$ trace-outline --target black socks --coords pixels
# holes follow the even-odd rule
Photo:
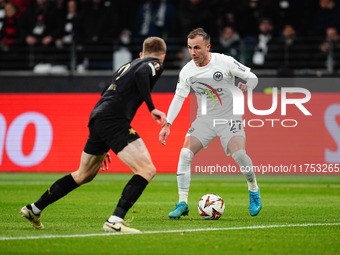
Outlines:
[[[121,197],[113,214],[123,219],[128,211],[137,200],[143,192],[145,188],[148,184],[148,181],[139,175],[134,175],[129,181],[126,185],[122,193]],[[34,204],[38,209],[42,210],[49,205],[63,197],[71,191],[80,186],[74,181],[74,180],[71,174],[69,174],[56,181]]]
[[[123,219],[128,211],[140,196],[148,184],[148,181],[141,176],[139,175],[134,175],[127,184],[124,189],[121,197],[113,214],[114,215],[119,217]]]
[[[50,204],[58,200],[63,197],[71,191],[78,187],[79,185],[74,181],[73,177],[69,174],[56,181],[38,200],[34,203],[36,207],[42,210]]]

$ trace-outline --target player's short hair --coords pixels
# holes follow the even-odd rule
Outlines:
[[[167,47],[165,42],[162,38],[156,37],[149,37],[145,39],[143,43],[143,53],[146,54],[160,54],[158,55],[164,54],[166,53]]]
[[[207,43],[205,44],[210,44],[210,36],[205,32],[203,28],[197,28],[193,30],[188,34],[187,38],[189,39],[193,39],[197,36],[202,36],[204,41]]]

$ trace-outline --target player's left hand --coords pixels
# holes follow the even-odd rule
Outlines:
[[[108,152],[103,162],[103,164],[101,168],[100,169],[100,170],[105,171],[107,171],[109,168],[108,163],[111,163],[111,157],[109,153],[110,152]]]
[[[151,114],[153,118],[157,121],[157,123],[161,124],[163,126],[165,125],[167,121],[166,114],[156,109],[155,109],[151,111]]]
[[[240,88],[242,92],[247,92],[247,91],[249,87],[249,86],[244,83],[240,82],[238,84],[238,88]]]
[[[170,123],[166,123],[163,127],[160,133],[159,134],[159,140],[162,145],[166,145],[166,141],[168,137],[170,134],[170,128],[171,124]]]

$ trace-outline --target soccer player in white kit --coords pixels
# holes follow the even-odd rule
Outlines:
[[[200,150],[208,145],[215,137],[220,137],[221,143],[224,150],[227,155],[232,155],[233,159],[238,163],[240,169],[247,181],[250,201],[249,204],[249,211],[251,216],[256,216],[260,211],[262,206],[260,196],[259,188],[252,167],[252,161],[245,151],[245,135],[242,122],[242,115],[233,115],[233,94],[245,92],[256,87],[258,80],[255,74],[251,72],[249,68],[241,64],[231,57],[221,54],[210,52],[210,37],[202,28],[198,28],[189,33],[188,38],[188,49],[191,56],[192,60],[185,65],[180,72],[175,95],[168,110],[167,118],[167,122],[162,129],[159,135],[160,142],[165,145],[167,139],[170,134],[170,127],[180,111],[184,101],[190,92],[190,87],[194,90],[197,97],[198,110],[196,119],[192,124],[185,138],[184,144],[180,154],[178,165],[177,176],[179,201],[174,210],[169,213],[169,218],[174,219],[178,219],[183,215],[188,215],[189,210],[188,203],[188,196],[191,178],[191,162],[195,154]],[[228,120],[230,125],[213,125],[216,119]],[[240,78],[246,81],[246,83],[239,82],[237,88],[235,85],[235,76]]]

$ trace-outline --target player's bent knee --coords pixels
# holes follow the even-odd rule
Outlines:
[[[181,152],[180,153],[180,161],[182,161],[184,163],[188,163],[190,164],[194,156],[194,154],[190,149],[186,148],[182,148]]]
[[[84,170],[83,168],[79,169],[71,174],[77,184],[80,185],[85,184],[92,181],[95,177],[97,174],[100,166],[99,165],[98,170],[94,171],[94,170],[91,171],[90,169]]]
[[[252,162],[249,156],[247,155],[245,150],[243,149],[237,151],[232,154],[233,159],[241,166],[252,166]]]
[[[94,176],[93,177],[88,175],[89,174],[85,174],[78,172],[80,171],[77,171],[73,173],[72,176],[74,180],[78,185],[82,185],[89,182],[93,180]]]
[[[243,149],[241,149],[237,151],[232,154],[233,159],[237,162],[241,161],[245,156],[246,155],[246,151]]]
[[[177,173],[180,174],[185,174],[189,172],[190,173],[191,166],[191,162],[194,156],[194,154],[190,149],[186,148],[182,148],[181,152],[180,153],[180,160],[179,158]]]
[[[95,178],[96,174],[91,174],[87,175],[84,179],[84,183],[86,183],[90,182]]]
[[[154,165],[152,164],[147,167],[147,172],[150,176],[154,177],[156,174],[156,169]]]
[[[138,170],[135,171],[135,173],[140,175],[145,178],[148,182],[150,182],[152,178],[156,175],[156,169],[155,167],[152,163],[148,165],[138,169]]]

